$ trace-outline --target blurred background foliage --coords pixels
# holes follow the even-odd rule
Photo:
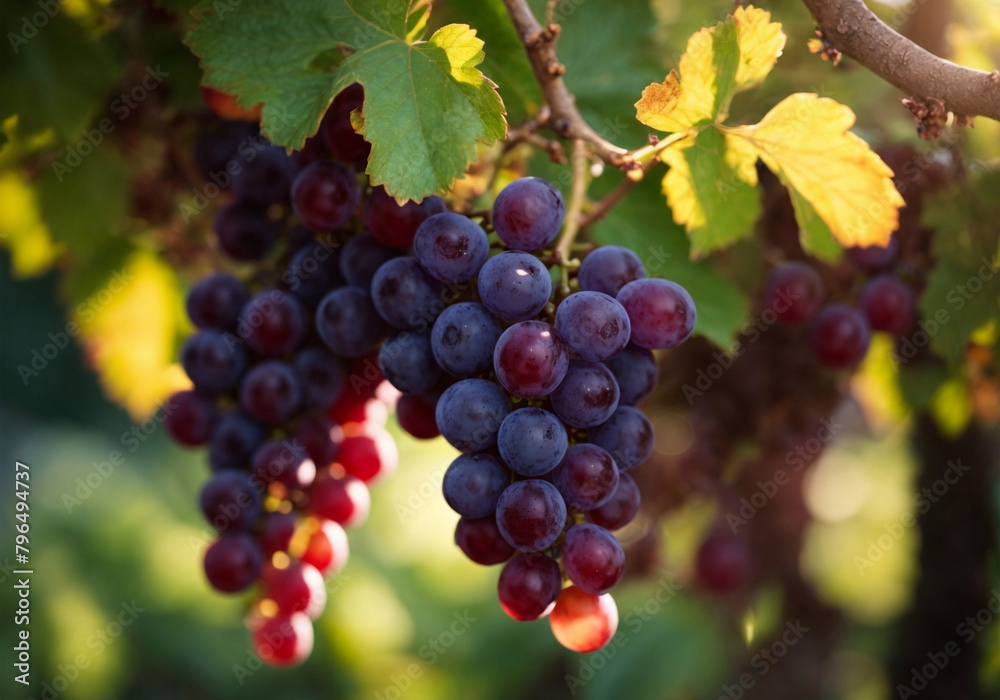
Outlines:
[[[352,539],[351,563],[330,585],[331,603],[317,627],[317,649],[302,668],[288,672],[258,666],[240,624],[242,601],[212,593],[200,572],[200,555],[208,536],[194,503],[207,470],[203,455],[170,445],[155,417],[158,404],[186,381],[176,363],[179,344],[189,330],[182,310],[186,287],[218,260],[205,241],[214,204],[187,221],[199,194],[189,151],[203,114],[197,61],[178,40],[189,2],[13,1],[4,3],[2,34],[26,38],[4,46],[0,102],[0,293],[4,334],[0,399],[4,473],[3,532],[13,523],[9,472],[16,458],[32,466],[32,666],[38,698],[500,698],[715,698],[738,672],[737,662],[783,624],[780,589],[762,588],[739,616],[690,590],[691,555],[714,516],[711,503],[693,498],[652,526],[661,532],[652,575],[629,579],[617,594],[626,644],[585,658],[562,650],[543,626],[509,621],[495,602],[496,571],[465,562],[450,536],[457,518],[439,496],[440,479],[453,452],[441,439],[420,444],[394,428],[402,457],[399,474],[373,491],[372,518]],[[873,352],[852,385],[869,427],[851,422],[807,477],[805,498],[812,519],[800,565],[825,602],[842,611],[851,625],[828,685],[832,698],[875,700],[892,696],[888,665],[895,626],[912,603],[920,533],[908,527],[862,576],[853,559],[911,509],[918,462],[909,441],[913,406],[928,406],[946,432],[959,435],[975,414],[966,374],[957,369],[968,335],[978,332],[985,347],[997,346],[996,299],[987,298],[981,314],[940,336],[952,365],[902,383],[886,352]],[[617,143],[640,145],[647,136],[632,107],[642,88],[674,67],[691,33],[722,18],[732,2],[566,0],[556,7],[567,80],[589,122]],[[686,284],[699,304],[699,332],[722,345],[746,322],[762,270],[760,242],[746,239],[726,253],[691,263],[684,231],[667,216],[656,178],[650,178],[592,232],[595,240],[634,247],[654,273]],[[783,57],[763,88],[740,97],[732,113],[750,124],[791,91],[816,91],[849,105],[859,115],[856,131],[870,142],[922,145],[896,91],[848,60],[837,70],[805,48],[814,26],[801,2],[763,2],[790,36]],[[498,83],[513,126],[537,111],[540,96],[499,0],[436,1],[431,22],[467,21],[487,43],[483,71]],[[955,61],[989,71],[1000,66],[1000,9],[995,2],[957,0],[947,38]],[[982,119],[958,135],[970,181],[996,196],[990,172],[1000,155],[1000,123]],[[996,253],[997,221],[948,195],[930,213],[939,227],[984,228],[985,254]],[[1000,625],[992,624],[982,641],[982,686],[1000,693]],[[684,420],[650,405],[662,455],[683,450]],[[567,189],[568,170],[535,155],[528,168]],[[132,105],[125,99],[153,67],[167,76]],[[911,4],[871,3],[884,18],[900,26]],[[0,599],[12,604],[9,564],[4,553]],[[595,198],[611,189],[617,178],[597,177],[591,190]],[[115,627],[124,606],[140,610],[127,627]],[[0,623],[7,655],[13,628],[7,614]],[[680,591],[663,604],[656,593],[676,585]],[[459,637],[449,633],[456,618],[469,622]],[[457,190],[477,188],[475,170]],[[510,164],[510,178],[526,166],[525,159]],[[1000,485],[993,481],[993,499],[1000,511]],[[117,451],[124,461],[107,470]]]

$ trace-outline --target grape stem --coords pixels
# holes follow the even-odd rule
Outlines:
[[[588,161],[585,143],[581,138],[573,141],[571,154],[572,178],[572,186],[566,213],[565,224],[556,251],[556,259],[560,263],[568,261],[571,257],[571,249],[580,229],[581,213],[586,196],[587,182],[587,167]]]

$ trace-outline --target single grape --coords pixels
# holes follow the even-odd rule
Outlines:
[[[343,165],[330,161],[318,161],[309,165],[296,175],[291,188],[292,207],[302,224],[313,231],[330,231],[338,228],[349,220],[357,207],[360,196],[360,190],[352,172]]]
[[[322,520],[318,528],[310,536],[305,550],[300,560],[313,566],[323,575],[334,575],[344,568],[349,558],[349,545],[347,536],[343,527],[336,522],[329,520]]]
[[[283,668],[296,666],[304,661],[311,653],[314,643],[314,632],[310,618],[301,612],[291,615],[279,615],[265,619],[260,625],[255,627],[252,632],[254,651],[259,658],[270,666]]]
[[[185,371],[197,389],[210,393],[219,393],[234,388],[246,367],[246,354],[236,338],[222,331],[207,329],[199,331],[188,338],[181,351],[181,362]]]
[[[271,360],[260,363],[252,368],[244,377],[240,392],[241,406],[248,415],[259,422],[270,425],[281,423],[288,419],[299,406],[301,399],[300,385],[291,367],[283,362]]]
[[[277,605],[279,614],[304,613],[311,619],[316,619],[322,612],[326,604],[327,596],[323,576],[317,568],[307,563],[295,562],[281,569],[266,565],[261,578],[261,590],[262,596],[271,600]]]
[[[555,560],[544,555],[534,554],[518,554],[505,565],[498,580],[498,596],[503,610],[512,618],[519,621],[533,621],[548,615],[554,606],[557,597],[562,589],[562,579],[559,565]]]
[[[500,387],[489,381],[478,379],[467,379],[455,383],[444,392],[439,400],[435,411],[436,421],[443,437],[456,448],[465,453],[485,451],[495,446],[500,426],[510,411],[510,400]]]
[[[429,196],[420,202],[408,201],[401,206],[381,187],[375,187],[364,209],[364,221],[365,227],[377,241],[386,246],[404,251],[412,244],[419,226],[429,217],[447,211],[444,201],[436,196]]]
[[[295,356],[293,365],[303,390],[303,405],[310,407],[325,408],[334,402],[341,393],[345,379],[344,372],[337,358],[321,348],[307,347]]]
[[[557,641],[567,649],[580,653],[589,653],[604,647],[614,636],[618,627],[619,617],[617,607],[611,594],[597,596],[589,594],[574,586],[569,586],[560,593],[549,619],[552,631]]]
[[[361,480],[349,475],[339,478],[325,475],[316,479],[309,490],[308,498],[305,507],[309,512],[326,519],[331,520],[347,528],[358,526],[366,520],[370,509],[370,494],[367,487]]]
[[[282,284],[301,302],[310,307],[315,307],[325,294],[332,289],[342,286],[344,281],[340,271],[340,259],[341,249],[323,242],[304,245],[295,252],[281,278]]]
[[[612,456],[620,470],[625,471],[641,464],[653,453],[654,433],[651,423],[641,411],[632,407],[620,406],[611,418],[605,423],[588,431],[588,438],[590,442],[604,449]]]
[[[241,412],[236,411],[227,414],[219,420],[212,434],[209,449],[209,460],[212,470],[216,472],[225,469],[243,468],[247,465],[254,450],[260,444],[264,437],[263,427]]]
[[[431,439],[440,435],[434,416],[438,398],[437,396],[405,394],[399,398],[396,408],[396,416],[401,428],[414,438],[421,439]]]
[[[630,282],[646,277],[646,271],[639,257],[632,251],[625,247],[609,245],[600,247],[592,251],[584,258],[578,273],[578,279],[581,290],[603,293],[612,297],[616,297],[621,288]]]
[[[222,250],[231,258],[237,261],[257,261],[263,259],[273,248],[279,236],[279,231],[276,225],[261,212],[237,202],[222,207],[214,218],[213,227]]]
[[[287,552],[290,546],[296,531],[296,516],[292,513],[285,513],[274,511],[265,514],[261,520],[261,528],[258,538],[265,558],[269,559],[276,552]]]
[[[268,289],[255,294],[244,307],[239,317],[238,332],[252,350],[265,357],[277,357],[291,352],[297,348],[305,334],[305,314],[298,300],[293,296],[281,290],[275,289]]]
[[[587,443],[577,443],[569,447],[563,459],[553,472],[552,480],[569,507],[584,511],[588,511],[603,505],[613,497],[619,485],[619,470],[614,460],[607,451],[595,445]]]
[[[319,471],[325,469],[337,459],[344,438],[342,429],[330,420],[327,416],[320,414],[299,417],[294,436],[294,443],[302,448]]]
[[[490,516],[476,519],[461,518],[456,526],[455,535],[456,544],[470,560],[478,564],[486,566],[498,564],[508,560],[515,554],[514,548],[504,539],[499,530],[495,517]]]
[[[598,362],[610,359],[623,350],[629,342],[631,327],[628,315],[623,306],[613,298],[603,293],[585,291],[569,295],[557,308],[555,326],[569,347],[583,359]]]
[[[314,481],[317,472],[315,464],[311,461],[303,448],[289,441],[267,440],[259,446],[252,457],[251,468],[252,474],[257,483],[265,486],[275,482],[284,484],[288,489],[305,489]]]
[[[349,384],[348,389],[344,391],[338,400],[327,409],[326,416],[336,423],[346,426],[352,424],[384,426],[387,422],[389,414],[388,407],[381,400],[374,398],[366,392],[356,393]]]
[[[367,425],[363,433],[346,436],[341,445],[338,461],[350,475],[362,480],[366,484],[376,483],[396,472],[399,457],[397,446],[391,435],[382,427],[375,425]]]
[[[824,291],[822,280],[816,271],[809,265],[801,262],[790,262],[779,267],[772,272],[766,283],[764,299],[767,308],[773,311],[780,321],[789,325],[796,325],[804,323],[814,314],[823,301]]]
[[[498,449],[506,464],[514,471],[522,476],[537,477],[546,474],[556,467],[565,455],[568,445],[568,437],[565,427],[555,415],[543,409],[535,407],[524,407],[511,412],[501,424],[497,439]]]
[[[703,541],[696,554],[695,571],[699,586],[716,595],[723,595],[743,587],[748,583],[751,571],[751,555],[748,545],[742,537],[724,532],[718,532],[711,535]]]
[[[510,483],[510,475],[498,459],[488,454],[461,455],[453,461],[445,473],[442,488],[445,500],[453,510],[464,517],[475,518],[485,517],[494,513],[500,495]]]
[[[245,589],[259,578],[263,562],[263,554],[260,546],[250,534],[233,532],[222,535],[209,546],[204,555],[204,571],[211,586],[222,593],[236,593]]]
[[[848,259],[857,267],[867,272],[876,272],[890,266],[895,260],[899,251],[899,239],[897,234],[893,232],[886,246],[851,247],[846,250]]]
[[[623,576],[625,564],[625,554],[618,540],[607,530],[594,524],[582,524],[571,527],[566,533],[561,549],[561,557],[570,581],[579,589],[592,595],[601,595],[611,589]]]
[[[187,314],[195,326],[202,329],[213,328],[226,331],[235,330],[238,314],[250,296],[246,287],[233,276],[223,273],[215,273],[200,280],[192,286],[186,301]]]
[[[634,479],[627,472],[620,472],[618,486],[610,498],[599,507],[587,511],[585,515],[587,521],[600,526],[608,530],[616,530],[626,526],[634,519],[638,512],[640,504],[640,491]]]
[[[549,245],[557,236],[562,226],[565,214],[565,207],[561,194],[551,183],[541,178],[527,177],[513,181],[502,190],[494,203],[492,220],[498,236],[513,250],[533,251]]]
[[[604,363],[613,373],[619,386],[620,392],[619,404],[625,406],[634,406],[639,404],[652,392],[658,381],[659,373],[656,358],[650,350],[630,344],[620,353]]]
[[[411,258],[399,257],[388,261],[379,268],[372,281],[371,290],[373,303],[380,316],[390,325],[396,328],[406,330],[422,330],[429,327],[444,307],[442,285],[424,272],[417,261]]]
[[[550,396],[553,411],[564,422],[571,427],[580,428],[594,427],[609,420],[619,406],[620,389],[612,371],[600,363],[581,360],[572,360],[564,379]]]
[[[629,283],[620,290],[617,299],[626,310],[631,323],[631,341],[638,346],[650,349],[663,349],[675,347],[691,336],[696,320],[696,310],[692,298],[684,288],[673,282],[661,279],[641,279]]]
[[[356,287],[345,287],[330,292],[321,301],[316,312],[316,330],[323,342],[335,353],[344,357],[356,358],[364,356],[373,350],[382,337],[384,326],[367,292]]]
[[[443,370],[455,376],[465,378],[481,374],[493,367],[493,350],[503,330],[499,323],[481,303],[463,302],[447,307],[434,322],[431,335],[431,345],[435,360]]]
[[[343,247],[339,262],[341,274],[348,284],[365,290],[370,291],[372,280],[376,272],[383,264],[399,255],[397,251],[382,245],[368,233],[352,236]]]
[[[312,163],[323,159],[328,158],[328,153],[320,135],[316,135],[306,139],[301,150],[293,151],[290,155],[290,160],[294,172],[297,173]]]
[[[517,550],[527,552],[543,551],[556,542],[566,523],[567,512],[565,502],[554,484],[538,479],[529,479],[511,484],[500,496],[496,509],[497,526],[504,538]]]
[[[220,120],[218,123],[204,130],[199,136],[194,149],[194,162],[205,181],[213,183],[225,190],[231,183],[231,177],[227,171],[238,164],[241,168],[244,160],[242,151],[253,151],[255,143],[266,148],[266,142],[260,137],[258,125],[251,123],[239,123]]]
[[[205,484],[201,492],[199,501],[201,510],[206,520],[219,532],[248,530],[258,519],[262,510],[261,496],[246,473],[233,469],[218,472]]]
[[[354,83],[343,90],[337,95],[320,126],[319,132],[326,147],[334,158],[351,164],[360,171],[364,169],[372,146],[363,137],[354,130],[351,121],[350,113],[363,107],[364,91],[360,84]]]
[[[911,288],[899,278],[886,274],[882,274],[874,277],[866,283],[860,294],[859,305],[861,310],[867,318],[872,329],[898,335],[904,334],[916,322],[916,303],[915,296]]]
[[[854,366],[864,358],[870,342],[870,328],[864,313],[840,303],[832,303],[822,308],[814,318],[809,333],[809,344],[820,363],[827,367],[838,369]]]
[[[441,370],[434,357],[430,329],[423,332],[400,331],[393,334],[383,343],[378,360],[381,371],[390,383],[403,393],[421,394],[433,388],[441,376]]]
[[[194,391],[182,391],[174,394],[168,399],[165,415],[165,426],[170,437],[178,443],[187,446],[196,446],[205,444],[211,437],[217,417],[215,405],[208,397]]]
[[[238,199],[243,202],[262,209],[274,204],[287,202],[292,175],[292,165],[284,149],[276,146],[269,146],[261,150],[252,152],[253,156],[233,175],[232,188]]]
[[[435,279],[450,283],[460,283],[468,281],[478,274],[489,256],[490,243],[486,234],[481,227],[463,215],[447,212],[428,217],[417,229],[413,243],[414,255],[424,270]]]
[[[542,398],[553,392],[565,377],[569,367],[569,350],[557,331],[549,324],[539,321],[524,321],[511,326],[501,335],[494,350],[494,368],[499,382],[513,395],[526,399]]]
[[[505,251],[491,258],[483,265],[478,278],[478,290],[483,303],[492,314],[507,322],[525,321],[534,317],[547,305],[552,292],[552,283],[547,269],[537,258],[527,252]]]

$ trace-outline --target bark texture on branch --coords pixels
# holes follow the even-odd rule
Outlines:
[[[909,95],[925,99],[936,98],[943,101],[947,109],[959,115],[988,117],[1000,121],[1000,71],[986,72],[960,66],[932,54],[890,28],[868,9],[862,0],[803,0],[829,42],[880,77]]]

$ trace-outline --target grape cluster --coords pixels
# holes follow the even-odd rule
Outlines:
[[[204,555],[204,573],[214,589],[230,595],[254,588],[247,620],[258,656],[273,666],[295,665],[309,655],[313,645],[312,621],[323,611],[327,594],[323,577],[337,574],[349,557],[345,529],[362,524],[369,512],[369,485],[393,472],[398,458],[395,443],[384,427],[394,393],[383,380],[375,355],[387,329],[368,290],[373,275],[382,263],[399,255],[424,218],[445,208],[438,197],[401,206],[378,189],[366,196],[362,169],[369,146],[350,126],[350,112],[362,103],[361,86],[352,86],[336,97],[317,135],[292,156],[260,140],[247,141],[250,125],[233,124],[226,139],[216,133],[196,151],[199,164],[233,173],[213,225],[218,247],[232,263],[232,272],[216,271],[193,285],[187,300],[187,313],[197,330],[185,343],[180,358],[194,388],[171,396],[166,426],[171,436],[184,446],[207,446],[212,475],[199,496],[202,512],[217,534]]]
[[[497,584],[501,608],[517,621],[535,620],[548,615],[556,639],[570,649],[587,653],[605,645],[617,628],[617,608],[608,592],[624,574],[625,552],[612,532],[629,524],[639,509],[639,490],[629,471],[645,461],[653,449],[653,428],[637,407],[657,383],[657,365],[651,350],[676,347],[692,334],[696,311],[689,293],[671,281],[647,278],[638,256],[623,247],[597,248],[577,266],[546,253],[561,229],[565,208],[560,193],[545,180],[523,177],[499,192],[492,213],[494,244],[479,222],[449,211],[433,214],[418,226],[412,238],[412,256],[385,259],[371,278],[371,299],[382,320],[394,330],[378,352],[381,372],[403,395],[399,402],[400,423],[417,438],[440,434],[462,453],[449,466],[442,481],[445,500],[461,517],[455,533],[456,543],[471,560],[484,566],[505,563]],[[548,260],[566,274],[566,284],[554,288]],[[394,241],[401,248],[411,240]]]

